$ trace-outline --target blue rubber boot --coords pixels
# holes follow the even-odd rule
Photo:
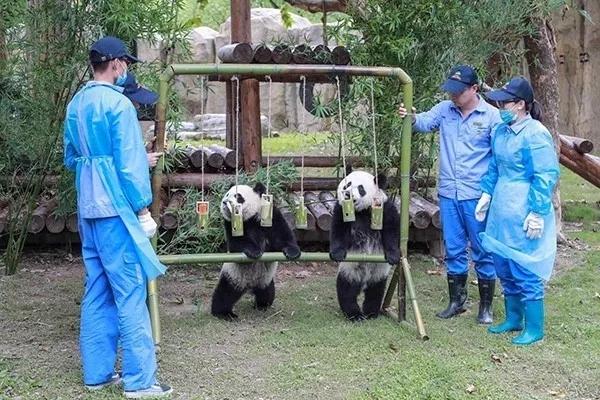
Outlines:
[[[512,343],[516,345],[529,345],[534,343],[543,339],[544,335],[544,301],[542,300],[529,301],[525,302],[525,328],[521,334],[512,339]]]
[[[513,331],[518,331],[523,329],[523,305],[520,296],[505,296],[505,321],[497,325],[490,326],[487,332],[494,334],[498,334]]]

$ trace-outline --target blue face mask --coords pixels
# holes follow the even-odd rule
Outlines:
[[[516,113],[513,112],[515,111],[509,110],[500,110],[500,117],[503,122],[509,125],[513,123],[516,118]]]
[[[124,68],[123,72],[118,76],[115,82],[115,85],[120,86],[124,86],[125,83],[127,78],[127,68]]]
[[[500,117],[503,122],[509,125],[510,125],[516,121],[517,117],[517,115],[515,111],[507,109],[503,109],[501,110],[500,111]]]

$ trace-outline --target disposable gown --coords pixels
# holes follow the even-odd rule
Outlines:
[[[553,268],[556,252],[556,238],[555,217],[552,202],[552,194],[560,173],[558,162],[551,135],[540,122],[528,116],[513,126],[502,124],[498,125],[493,135],[492,144],[492,156],[487,173],[482,180],[481,189],[492,196],[485,232],[480,233],[483,248],[504,258],[512,260],[543,279],[548,280]],[[542,215],[544,222],[544,230],[541,239],[528,239],[522,225],[530,211]]]
[[[149,168],[135,108],[131,102],[121,93],[123,88],[105,83],[90,81],[74,97],[68,107],[65,125],[64,143],[65,147],[64,162],[67,168],[76,171],[76,185],[80,218],[101,218],[119,215],[134,243],[139,262],[147,279],[151,280],[164,273],[166,269],[159,261],[137,218],[137,211],[151,204],[152,198],[149,175]],[[115,236],[114,241],[123,240]]]

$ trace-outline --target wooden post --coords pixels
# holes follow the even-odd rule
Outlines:
[[[73,212],[67,217],[66,222],[66,227],[68,231],[73,233],[77,233],[79,232],[78,221],[78,217],[77,212]]]
[[[272,62],[276,64],[289,64],[292,59],[292,49],[287,45],[283,44],[279,44],[274,47],[272,51]]]
[[[213,144],[207,146],[212,150],[218,153],[224,158],[224,162],[227,167],[230,168],[235,168],[235,151],[231,149],[219,145]]]
[[[561,145],[565,142],[570,142],[569,144],[577,150],[580,154],[591,153],[593,150],[593,144],[590,140],[583,138],[576,137],[564,135],[560,135]]]
[[[255,172],[260,165],[262,156],[261,148],[262,144],[260,117],[259,81],[255,79],[244,79],[242,83],[241,114],[242,112],[241,123],[242,128],[240,134],[241,144],[244,156],[243,161],[243,165],[246,172],[251,173]]]
[[[224,46],[219,49],[218,54],[219,59],[224,63],[242,63],[244,64],[251,63],[254,57],[254,51],[249,43],[237,43]]]
[[[161,217],[161,226],[167,230],[174,229],[178,226],[178,212],[180,208],[184,205],[185,201],[185,191],[178,191],[173,193],[167,207],[165,211]]]
[[[254,44],[253,47],[253,62],[257,63],[266,64],[271,63],[272,56],[272,52],[270,48],[263,44]]]
[[[323,205],[316,194],[311,192],[305,192],[304,195],[305,203],[310,212],[315,216],[317,226],[324,231],[330,231],[331,226],[332,222],[332,216],[327,207]]]
[[[259,91],[259,82],[255,79],[245,79],[241,82],[240,105],[240,143],[235,146],[241,146],[239,153],[242,164],[247,172],[255,172],[260,165],[261,157],[260,102]],[[250,10],[251,5],[250,0],[237,0],[231,2],[231,43],[252,43],[251,33]],[[231,147],[228,142],[227,147],[234,148],[237,147]],[[234,126],[232,132],[235,132],[235,124]],[[235,106],[235,102],[233,102],[233,110]]]

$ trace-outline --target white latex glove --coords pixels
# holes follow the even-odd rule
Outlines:
[[[542,237],[544,226],[544,222],[543,217],[531,211],[527,216],[524,222],[523,226],[523,230],[526,231],[526,237],[529,239],[538,239]]]
[[[485,220],[487,212],[489,208],[491,200],[491,196],[487,193],[483,192],[476,206],[475,211],[475,217],[477,221],[482,222]]]
[[[156,232],[157,228],[157,224],[156,223],[149,212],[146,212],[146,213],[138,216],[138,219],[144,232],[146,236],[146,237],[150,238],[154,236]]]

